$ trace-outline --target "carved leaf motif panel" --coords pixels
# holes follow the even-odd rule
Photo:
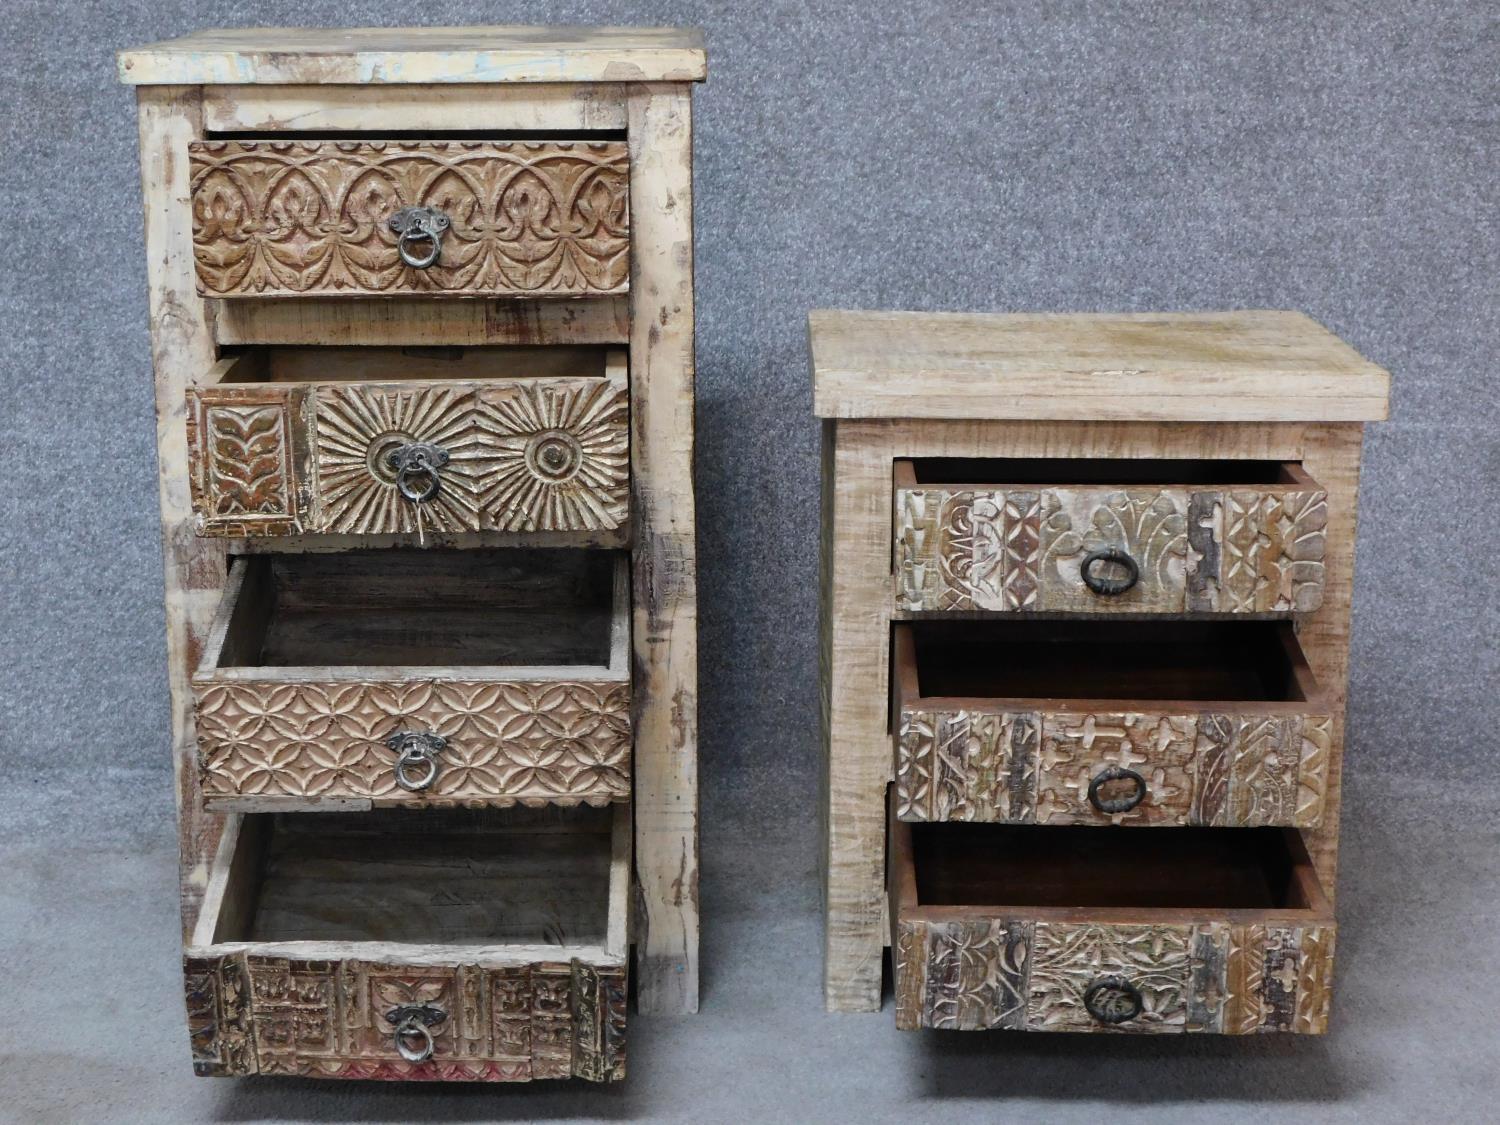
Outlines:
[[[627,797],[630,791],[631,729],[629,685],[603,682],[486,682],[430,680],[398,683],[302,683],[242,681],[194,684],[202,788],[205,799],[259,796],[368,798],[378,805],[445,802],[600,804]],[[386,737],[397,730],[432,730],[447,739],[434,785],[418,796],[398,786]]]
[[[559,962],[487,970],[478,966],[411,966],[357,961],[301,961],[236,954],[218,959],[188,960],[186,980],[195,1057],[206,1073],[252,1073],[395,1080],[511,1081],[574,1076],[594,1081],[614,1081],[624,1076],[624,968]],[[431,1026],[434,1057],[420,1064],[403,1060],[396,1049],[390,1011],[404,1004],[432,1005],[440,1016]],[[207,1023],[204,981],[241,980],[239,1025]]]
[[[1028,1027],[1051,1031],[1139,1031],[1182,1030],[1186,1023],[1191,966],[1192,926],[1111,925],[1040,922],[1036,923],[1029,986]],[[1124,979],[1139,992],[1143,1007],[1138,1017],[1117,1025],[1102,1024],[1086,1009],[1083,997],[1092,984],[1110,978]]]
[[[188,441],[191,470],[189,475],[196,528],[199,534],[242,536],[294,534],[301,530],[296,494],[291,403],[280,388],[249,388],[189,390]]]
[[[898,609],[910,612],[941,611],[1183,612],[1238,613],[1311,612],[1322,603],[1327,498],[1321,490],[1267,488],[1250,490],[1108,489],[979,490],[926,488],[898,490],[896,501],[896,596]],[[1082,581],[1081,566],[1089,552],[1113,547],[1127,552],[1140,568],[1139,582],[1122,595],[1094,595]]]
[[[626,523],[629,497],[628,390],[624,380],[582,380],[541,380],[481,390],[478,419],[488,457],[481,498],[484,525],[503,531],[567,531],[612,530]]]
[[[629,284],[628,154],[625,142],[269,142],[207,141],[190,144],[194,252],[200,290],[206,296],[376,295],[581,296],[624,293]],[[403,265],[388,218],[407,206],[437,208],[450,220],[437,262],[426,270]]]

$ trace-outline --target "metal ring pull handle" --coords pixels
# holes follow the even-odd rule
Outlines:
[[[403,1059],[414,1064],[425,1062],[433,1056],[435,1041],[431,1029],[447,1020],[447,1013],[442,1009],[430,1004],[400,1005],[386,1013],[386,1020],[394,1026],[393,1041],[396,1050]]]
[[[1106,1025],[1118,1025],[1141,1016],[1145,1006],[1141,993],[1132,983],[1120,977],[1111,976],[1097,979],[1090,984],[1083,994],[1084,1007],[1095,1020]]]
[[[1137,584],[1140,575],[1138,563],[1127,553],[1119,548],[1110,547],[1091,552],[1083,560],[1080,571],[1083,582],[1095,594],[1101,596],[1115,596],[1125,593]],[[1127,572],[1123,577],[1103,578],[1094,573],[1094,568],[1101,563],[1110,563],[1122,568]]]
[[[433,732],[397,731],[386,738],[386,746],[398,756],[395,765],[395,778],[398,785],[411,792],[419,792],[428,788],[435,782],[440,770],[437,756],[447,745],[447,739]]]
[[[1112,815],[1130,811],[1142,802],[1148,794],[1148,787],[1144,778],[1137,772],[1120,766],[1109,766],[1102,770],[1091,779],[1087,792],[1087,799],[1100,814]]]
[[[389,218],[388,225],[398,236],[397,247],[400,258],[407,266],[417,269],[427,269],[436,263],[440,257],[442,234],[452,226],[449,218],[439,209],[428,207],[408,207],[398,211]],[[420,256],[413,253],[412,247],[424,241],[431,243],[428,252]]]
[[[396,488],[404,498],[413,503],[425,503],[437,496],[441,485],[439,471],[449,463],[450,456],[444,448],[429,442],[408,442],[392,448],[386,456],[388,464],[395,475]]]

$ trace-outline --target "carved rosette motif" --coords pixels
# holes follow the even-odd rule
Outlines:
[[[186,983],[195,1065],[205,1074],[264,1074],[387,1080],[506,1081],[575,1077],[598,1082],[620,1080],[625,1072],[625,972],[623,967],[557,962],[501,968],[396,965],[359,961],[300,961],[238,954],[186,962]],[[442,1015],[432,1027],[434,1057],[422,1063],[407,1062],[396,1050],[389,1012],[402,1004],[432,1004]],[[232,1024],[224,1021],[224,981],[238,981]]]
[[[1207,922],[1194,925],[1143,925],[974,918],[954,921],[902,917],[896,928],[894,948],[898,1028],[1003,1029],[1042,1031],[1245,1034],[1278,1031],[1319,1034],[1327,1030],[1335,932],[1332,926]],[[1141,996],[1140,1013],[1120,1023],[1105,1023],[1089,1012],[1084,996],[1099,981],[1121,981]]]
[[[1273,487],[1219,491],[1187,489],[899,489],[896,496],[895,585],[897,607],[908,612],[948,611],[1193,612],[1242,613],[1311,612],[1322,603],[1327,497],[1322,490]],[[1131,591],[1112,597],[1096,597],[1083,583],[1079,567],[1089,552],[1110,547],[1127,551],[1140,567],[1140,579]]]
[[[479,395],[478,421],[490,459],[482,487],[482,502],[486,525],[505,531],[568,531],[617,529],[626,521],[628,509],[628,390],[622,381],[550,380],[482,390]]]
[[[209,296],[367,295],[584,296],[626,292],[629,276],[628,156],[625,142],[504,142],[202,141],[189,145],[194,249],[200,291]],[[403,265],[388,218],[407,207],[436,208],[451,220],[436,264],[425,270]]]
[[[425,386],[410,390],[381,385],[319,386],[314,393],[318,529],[327,532],[365,534],[386,532],[471,531],[480,529],[478,481],[488,470],[492,456],[475,424],[473,388]],[[418,442],[432,443],[447,453],[449,460],[439,471],[439,489],[430,500],[417,503],[402,495],[390,456],[402,446]]]
[[[205,799],[267,796],[297,798],[366,798],[379,805],[473,802],[489,804],[602,804],[629,796],[631,747],[630,690],[627,684],[582,682],[513,683],[428,680],[386,683],[289,683],[246,681],[194,684],[201,785]],[[446,739],[437,779],[419,795],[399,787],[386,737],[397,730],[433,731]]]
[[[1332,717],[1314,714],[1277,716],[1192,713],[989,712],[902,707],[894,740],[897,818],[901,820],[1063,824],[1258,826],[1314,827],[1321,819],[1326,793]],[[1145,781],[1146,796],[1131,810],[1104,814],[1087,799],[1091,780],[1110,766],[1131,770]]]

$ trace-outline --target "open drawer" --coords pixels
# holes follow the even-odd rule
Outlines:
[[[893,687],[896,813],[902,820],[1160,826],[1316,826],[1322,818],[1333,728],[1330,708],[1287,621],[1045,620],[1010,617],[979,621],[928,619],[893,626]]]
[[[224,357],[187,394],[189,477],[197,533],[207,536],[358,535],[403,534],[425,536],[484,531],[526,535],[544,545],[549,536],[561,545],[622,545],[628,517],[629,452],[627,359],[624,350],[599,347],[275,347],[256,347]]]
[[[508,1081],[571,1076],[606,1082],[624,1077],[627,910],[631,849],[629,805],[607,809],[384,811],[333,816],[253,814],[228,818],[185,960],[185,981],[194,1068],[201,1075],[284,1074],[334,1078]]]
[[[578,141],[375,140],[348,136],[340,139],[205,140],[189,143],[193,246],[199,293],[206,297],[395,296],[530,298],[598,296],[625,293],[629,284],[628,148],[624,140]]]
[[[1335,938],[1332,912],[1296,829],[1185,829],[1161,833],[1123,833],[1108,829],[966,824],[912,825],[890,818],[889,872],[897,1026],[902,1029],[1252,1033],[1274,1031],[1322,1033],[1327,1027]]]
[[[621,553],[533,549],[485,549],[244,556],[235,561],[199,668],[192,680],[202,793],[206,808],[246,811],[442,804],[599,804],[629,798],[631,770],[628,559]]]
[[[919,459],[894,462],[894,600],[898,611],[1037,611],[1079,613],[1288,613],[1316,611],[1323,598],[1327,494],[1298,463],[1241,460]]]

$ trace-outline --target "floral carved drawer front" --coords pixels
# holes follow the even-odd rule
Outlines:
[[[506,142],[203,141],[190,144],[194,256],[200,293],[216,297],[316,295],[570,297],[624,293],[629,283],[628,153],[624,142]],[[403,263],[391,217],[407,208],[430,208],[446,217],[436,261],[426,269]]]
[[[514,1081],[576,1077],[598,1082],[623,1079],[625,1068],[625,972],[622,966],[594,966],[578,961],[504,967],[394,965],[355,960],[302,961],[237,953],[213,958],[188,958],[184,964],[194,1068],[201,1075],[281,1074],[308,1077],[454,1081]],[[391,1015],[404,1006],[420,1006],[430,1015],[431,1058],[409,1062],[397,1049]]]
[[[1202,923],[1183,925],[1137,925],[988,918],[944,921],[902,917],[895,933],[897,1027],[904,1029],[1161,1032],[1207,1032],[1237,1034],[1278,1031],[1318,1034],[1327,1029],[1335,933],[1332,925]]]
[[[479,682],[426,680],[395,683],[298,683],[245,681],[194,684],[201,787],[205,800],[257,797],[366,799],[376,805],[464,803],[507,804],[603,804],[629,796],[631,785],[631,725],[629,684],[604,682]],[[397,784],[397,757],[386,740],[401,731],[433,732],[445,741],[431,786],[417,794]]]
[[[1327,499],[1324,490],[1267,486],[1255,489],[1000,489],[899,488],[896,494],[895,605],[902,611],[1206,612],[1221,613],[1311,612],[1322,602]],[[1138,573],[1130,588],[1117,594],[1098,594],[1086,583],[1083,570],[1092,554],[1111,549],[1129,555]]]

